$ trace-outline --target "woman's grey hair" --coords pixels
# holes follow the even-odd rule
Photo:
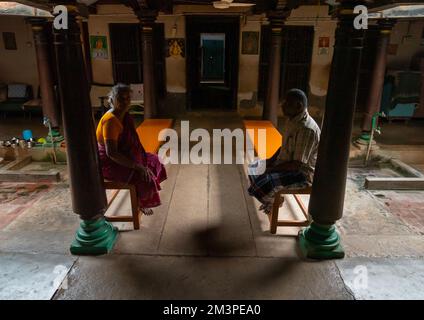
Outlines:
[[[112,87],[112,88],[108,95],[108,101],[111,106],[112,106],[115,99],[122,94],[126,92],[131,92],[131,87],[125,84],[119,83]]]

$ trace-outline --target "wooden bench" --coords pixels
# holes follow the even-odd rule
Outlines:
[[[303,189],[295,189],[291,190],[285,189],[280,191],[275,195],[271,214],[268,215],[270,222],[270,233],[275,234],[278,226],[284,226],[291,227],[295,226],[299,227],[308,226],[310,223],[307,209],[301,199],[298,195],[303,194],[311,194],[311,186]],[[243,120],[245,129],[253,129],[249,131],[248,130],[246,139],[250,139],[254,147],[256,154],[261,158],[269,159],[274,155],[281,146],[282,142],[282,137],[278,130],[273,125],[270,121],[254,120]],[[284,203],[284,195],[293,195],[293,196],[301,210],[306,220],[278,220],[279,207]],[[258,129],[266,129],[266,152],[265,156],[259,154],[258,141]]]
[[[160,141],[162,137],[158,136],[163,129],[171,128],[173,124],[173,119],[146,119],[137,127],[136,131],[143,146],[146,152],[153,153],[157,153],[161,145],[165,141]]]
[[[139,206],[136,192],[136,188],[134,185],[130,184],[123,183],[105,180],[104,182],[104,186],[106,190],[114,190],[112,197],[108,200],[107,209],[109,208],[117,196],[120,190],[129,190],[131,202],[131,209],[132,215],[123,215],[109,216],[105,216],[106,220],[110,222],[132,222],[135,230],[138,230],[140,227],[140,216],[141,214]]]
[[[131,207],[132,215],[126,215],[106,216],[106,220],[112,222],[133,222],[134,229],[137,230],[140,228],[140,215],[141,215],[137,197],[136,189],[135,185],[105,180],[104,185],[106,190],[114,190],[112,197],[108,201],[107,208],[109,208],[117,196],[120,190],[129,190],[131,202]],[[140,141],[147,152],[153,153],[157,153],[162,142],[164,141],[160,141],[159,133],[163,129],[172,127],[173,121],[172,119],[146,119],[136,130],[139,136]]]
[[[282,137],[280,133],[273,125],[270,121],[245,120],[243,121],[247,134],[246,139],[250,139],[258,156],[263,159],[264,158],[268,159],[272,157],[275,153],[281,147],[282,141]],[[260,150],[258,150],[258,135],[259,129],[266,129],[266,156],[259,154]]]
[[[295,227],[304,227],[310,225],[310,219],[307,209],[299,196],[301,194],[310,194],[312,188],[308,187],[303,189],[295,189],[291,190],[285,189],[280,191],[275,195],[272,209],[271,214],[268,215],[270,222],[270,233],[275,234],[278,226]],[[293,196],[301,210],[306,220],[288,220],[290,219],[282,220],[278,220],[279,210],[280,206],[284,203],[284,195],[293,195]]]

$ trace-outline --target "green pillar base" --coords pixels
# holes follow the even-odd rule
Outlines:
[[[357,144],[364,145],[368,145],[370,141],[371,137],[370,133],[365,133],[367,132],[363,133],[355,140],[356,145]]]
[[[368,141],[371,139],[371,134],[368,132],[363,132],[359,138],[363,140]]]
[[[57,131],[53,131],[52,129],[52,135],[47,135],[46,139],[45,137],[47,143],[58,143],[64,141],[64,137]]]
[[[334,225],[326,226],[320,225],[313,222],[310,226],[301,230],[299,233],[299,243],[301,251],[304,257],[312,259],[324,260],[325,259],[337,259],[344,258],[345,254],[342,246],[340,242],[340,237]]]
[[[70,248],[71,253],[75,255],[99,255],[109,253],[112,249],[117,239],[118,229],[108,222],[107,222],[104,217],[99,219],[87,221],[83,220],[80,224],[80,226],[76,233],[75,239]]]

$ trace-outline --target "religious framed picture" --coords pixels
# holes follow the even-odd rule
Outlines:
[[[92,59],[104,59],[102,60],[108,59],[108,50],[107,37],[105,36],[90,36],[90,47],[91,55]]]
[[[17,50],[17,47],[15,33],[13,32],[2,32],[4,45],[5,50]]]
[[[242,54],[249,55],[257,55],[259,52],[259,32],[249,31],[246,31],[242,32]]]
[[[185,57],[185,42],[184,38],[169,38],[171,39],[167,39],[166,46],[166,57]]]
[[[329,53],[330,41],[330,37],[319,37],[318,46],[318,55],[328,55]]]

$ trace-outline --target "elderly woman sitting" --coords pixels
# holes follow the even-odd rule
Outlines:
[[[109,102],[112,109],[105,113],[100,120],[96,130],[101,166],[104,178],[114,181],[132,184],[136,186],[139,205],[143,213],[147,215],[153,214],[152,208],[160,205],[161,203],[159,195],[160,183],[167,178],[166,172],[157,155],[148,153],[144,149],[136,132],[132,118],[128,112],[130,107],[131,95],[131,91],[130,87],[122,84],[118,84],[112,88],[112,90],[109,95]]]

